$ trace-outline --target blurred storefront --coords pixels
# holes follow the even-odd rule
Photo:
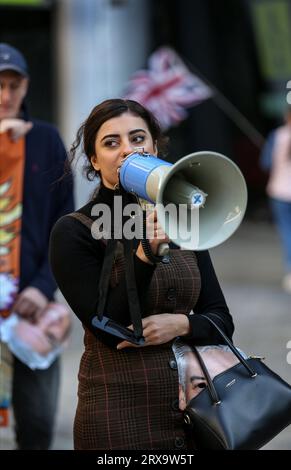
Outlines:
[[[31,85],[28,98],[29,108],[33,116],[51,121],[57,124],[68,146],[71,143],[78,127],[96,103],[109,97],[120,96],[130,75],[143,66],[149,52],[150,18],[147,0],[0,0],[0,41],[8,42],[21,50],[27,58],[31,73]],[[81,176],[77,176],[77,205],[82,204],[87,198],[92,189]]]

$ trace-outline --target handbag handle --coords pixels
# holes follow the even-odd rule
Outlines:
[[[205,319],[210,322],[219,333],[231,350],[239,360],[246,369],[249,374],[251,378],[256,378],[257,374],[249,365],[247,362],[239,352],[234,346],[230,340],[225,334],[212,319],[205,315],[200,315]],[[205,377],[213,403],[217,405],[220,404],[220,400],[212,380],[210,376],[206,366],[197,348],[194,345],[193,348]]]

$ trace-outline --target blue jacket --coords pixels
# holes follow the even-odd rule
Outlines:
[[[20,285],[20,291],[29,286],[38,288],[51,301],[57,287],[48,262],[48,248],[49,238],[52,227],[59,217],[74,210],[73,193],[73,182],[71,176],[66,177],[60,182],[56,181],[64,174],[64,163],[67,156],[66,151],[57,130],[51,125],[44,122],[32,120],[34,126],[26,137],[26,147],[24,177],[22,225],[21,236]]]

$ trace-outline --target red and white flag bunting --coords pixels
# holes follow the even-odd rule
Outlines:
[[[141,70],[135,73],[129,81],[124,98],[137,101],[143,105],[151,111],[159,121],[163,129],[165,130],[178,124],[186,118],[188,114],[185,108],[191,107],[211,97],[213,93],[210,87],[208,86],[199,78],[189,71],[175,51],[168,47],[161,47],[150,56],[148,62],[149,65],[148,70]]]

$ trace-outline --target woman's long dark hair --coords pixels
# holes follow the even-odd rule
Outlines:
[[[151,112],[137,102],[132,100],[116,99],[108,99],[94,107],[87,119],[82,124],[77,132],[76,138],[71,147],[69,154],[69,163],[72,164],[76,158],[80,145],[81,147],[81,152],[85,155],[86,159],[83,170],[88,180],[92,181],[97,176],[99,176],[99,172],[94,169],[91,162],[91,158],[95,153],[95,145],[96,135],[102,125],[108,120],[128,112],[143,119],[146,123],[148,127],[154,143],[156,143],[160,157],[165,155],[168,138],[163,135],[159,124]]]

